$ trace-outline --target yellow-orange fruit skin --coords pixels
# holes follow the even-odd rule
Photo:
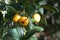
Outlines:
[[[22,17],[18,14],[15,14],[13,18],[14,23],[15,22],[19,22],[17,21]]]
[[[19,21],[20,25],[25,26],[29,25],[28,24],[28,18],[26,17],[21,17],[21,19]]]

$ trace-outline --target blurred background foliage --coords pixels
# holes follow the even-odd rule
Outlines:
[[[60,33],[59,35],[60,31],[60,1],[58,0],[0,0],[0,39],[3,40],[60,40]],[[20,25],[22,24],[16,23],[13,21],[12,20],[14,15],[18,13],[20,16],[24,16],[28,17],[29,21],[29,25],[28,23],[27,27],[25,26]],[[36,21],[32,18],[33,14],[35,14],[36,11],[41,17],[40,22],[33,22]]]

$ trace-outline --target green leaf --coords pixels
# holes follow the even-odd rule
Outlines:
[[[17,40],[21,39],[24,35],[24,31],[21,27],[17,27],[15,28],[11,28],[9,31],[11,34],[13,38],[13,39]]]
[[[9,20],[10,18],[10,21],[17,12],[14,8],[10,6],[6,6],[6,9],[7,13],[5,17],[5,18]]]
[[[6,28],[7,30],[6,26],[7,22],[5,22],[1,24],[0,27],[0,37],[4,37],[6,34]]]
[[[44,1],[42,0],[33,0],[36,2],[34,3],[39,3],[40,1]]]
[[[4,18],[3,17],[3,22],[8,22],[8,19]]]
[[[5,5],[4,3],[0,1],[0,10],[4,10],[2,9],[6,6]]]
[[[29,29],[33,29],[33,25],[34,27],[33,22],[34,20],[30,18],[29,19]]]
[[[12,28],[11,30],[10,28],[10,32],[14,40],[19,40],[19,36],[17,31],[16,28]]]
[[[42,18],[40,22],[41,23],[45,25],[49,25],[47,23],[47,20],[44,18]]]
[[[40,6],[45,5],[48,3],[44,0],[45,1],[40,1],[39,4]]]
[[[32,18],[30,19],[32,23],[36,21],[34,20],[36,19]]]
[[[16,29],[18,33],[20,39],[21,38],[24,36],[24,30],[22,28],[18,27]]]
[[[18,27],[14,28],[12,28],[8,30],[7,34],[2,35],[4,36],[3,39],[4,40],[5,39],[6,40],[10,39],[8,40],[19,40],[24,36],[24,32],[22,28]]]
[[[35,30],[33,28],[32,30],[28,30],[25,35],[21,40],[26,40],[32,36],[35,32]]]
[[[38,40],[36,36],[34,35],[27,40]]]
[[[23,10],[23,6],[17,3],[15,3],[8,6],[11,6],[17,10],[18,11],[22,11]]]
[[[3,15],[0,11],[0,22],[3,21]]]
[[[57,11],[57,9],[52,6],[48,4],[41,6],[48,11],[53,12],[51,13],[56,13]]]
[[[35,32],[40,32],[44,30],[43,28],[38,26],[34,26],[34,29],[28,30],[25,35],[22,39],[22,40],[26,40],[30,38]]]
[[[28,4],[30,4],[30,0],[21,0],[22,4],[25,6]]]
[[[5,2],[5,4],[11,4],[16,3],[16,0],[4,0]]]
[[[40,14],[42,14],[43,16],[44,12],[44,8],[40,7],[39,10]]]
[[[11,34],[7,34],[4,36],[5,37],[1,39],[3,40],[14,40]]]
[[[30,14],[33,14],[35,10],[34,9],[31,5],[27,5],[25,9],[25,10],[29,17],[30,16],[32,15]]]
[[[44,29],[42,27],[38,26],[34,26],[34,30],[36,30],[38,32],[42,32]]]

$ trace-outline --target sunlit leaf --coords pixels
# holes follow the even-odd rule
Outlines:
[[[38,40],[36,36],[34,35],[27,40]]]
[[[40,7],[42,8],[39,8],[40,13],[43,14],[44,14],[44,8]]]
[[[16,28],[12,28],[11,30],[10,28],[10,32],[13,37],[14,40],[18,40],[17,39],[19,40],[19,36],[17,31]]]
[[[16,3],[16,0],[4,0],[5,2],[5,4],[11,4]]]
[[[18,27],[16,29],[20,38],[24,36],[24,32],[22,28]]]
[[[42,32],[44,29],[42,27],[38,26],[34,26],[34,29],[38,32]]]
[[[48,3],[45,1],[41,1],[39,2],[40,6],[45,5]]]

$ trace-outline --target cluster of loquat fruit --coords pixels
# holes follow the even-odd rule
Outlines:
[[[17,13],[16,13],[13,18],[13,21],[17,23],[17,21],[20,25],[25,26],[27,26],[29,22],[29,21],[28,17],[24,16],[21,16]],[[41,17],[38,13],[34,13],[32,17],[35,21],[36,22],[40,22],[41,18]]]

